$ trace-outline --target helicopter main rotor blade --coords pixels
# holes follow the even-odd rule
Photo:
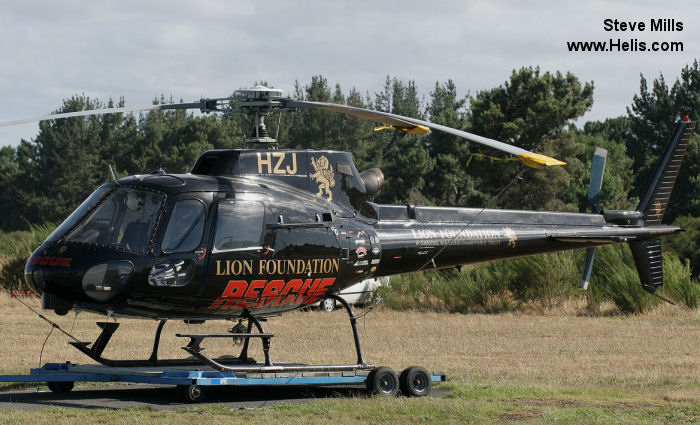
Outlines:
[[[109,108],[60,113],[22,119],[4,122],[0,122],[0,127],[10,126],[32,122],[36,122],[48,120],[87,116],[119,113],[138,112],[142,112],[156,110],[194,109],[199,109],[203,112],[209,112],[216,111],[216,103],[220,100],[227,100],[228,98],[220,99],[202,99],[198,102],[170,104],[164,104],[144,106]]]
[[[343,113],[386,124],[407,132],[420,132],[424,133],[427,131],[420,131],[420,127],[437,130],[450,134],[517,156],[522,163],[533,168],[541,168],[558,165],[564,165],[564,162],[492,139],[442,125],[394,114],[332,103],[292,100],[288,100],[285,105],[290,108],[311,108]]]

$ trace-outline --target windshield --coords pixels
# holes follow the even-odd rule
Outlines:
[[[70,215],[52,232],[46,240],[51,241],[59,238],[65,234],[69,230],[89,211],[97,205],[106,194],[114,188],[108,185],[103,185],[94,192]]]
[[[157,193],[129,188],[119,188],[106,197],[85,221],[68,234],[66,241],[112,246],[141,253],[146,253],[165,196]]]

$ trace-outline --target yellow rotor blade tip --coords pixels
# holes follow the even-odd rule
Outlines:
[[[554,158],[549,157],[545,155],[533,153],[528,152],[518,155],[518,159],[525,165],[529,167],[538,169],[547,167],[552,166],[565,165],[566,163],[558,160]]]

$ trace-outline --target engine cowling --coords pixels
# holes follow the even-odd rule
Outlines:
[[[360,173],[360,176],[364,183],[367,195],[374,195],[384,189],[384,176],[382,171],[378,168],[373,168],[368,170],[367,170]]]

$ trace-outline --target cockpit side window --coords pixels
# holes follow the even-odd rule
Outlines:
[[[66,241],[111,246],[142,253],[147,251],[165,196],[159,193],[122,187],[111,193],[90,215],[87,219],[66,236]]]
[[[264,218],[264,209],[263,204],[259,202],[238,200],[223,200],[219,202],[217,214],[216,231],[214,246],[214,251],[225,251],[257,247],[261,246],[262,229]]]
[[[196,249],[201,244],[206,216],[206,210],[205,206],[201,201],[193,199],[188,199],[179,201],[175,204],[169,220],[161,246],[162,252],[167,253],[190,252]]]

